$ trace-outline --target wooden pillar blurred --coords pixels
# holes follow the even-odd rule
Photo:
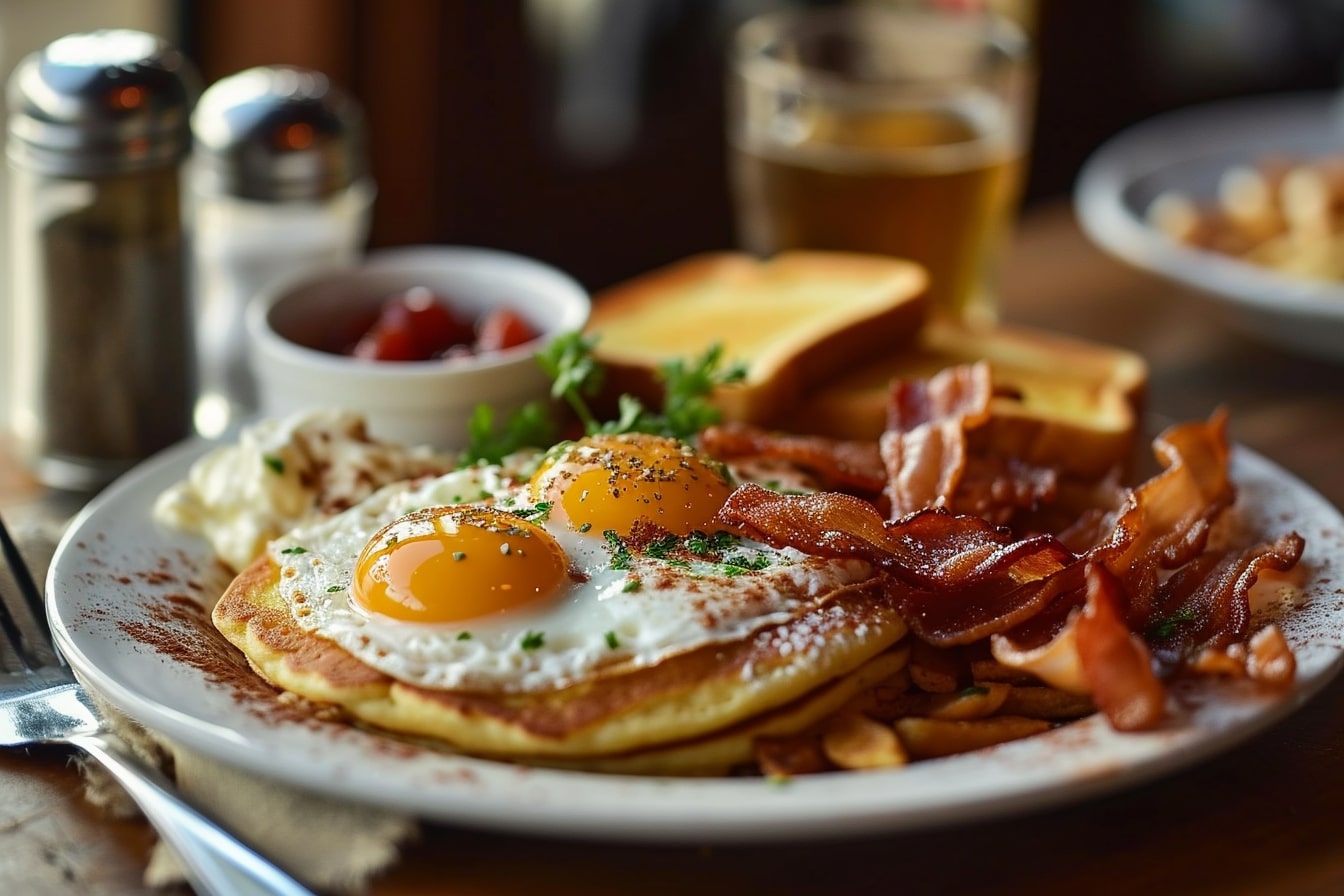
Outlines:
[[[433,179],[439,149],[435,124],[442,99],[438,64],[443,18],[456,5],[433,0],[402,0],[374,3],[351,0],[183,0],[184,43],[199,66],[207,84],[248,67],[273,64],[290,64],[323,72],[360,101],[367,115],[371,164],[378,189],[370,240],[374,246],[434,241],[436,190]]]

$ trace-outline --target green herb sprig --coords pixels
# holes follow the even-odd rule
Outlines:
[[[668,361],[659,367],[658,377],[664,389],[661,411],[650,410],[636,397],[624,393],[618,398],[617,415],[613,420],[599,420],[590,403],[599,394],[607,371],[594,354],[598,338],[575,331],[557,336],[536,359],[551,381],[550,397],[569,406],[587,434],[640,432],[688,440],[722,417],[708,398],[716,388],[745,380],[746,365],[724,362],[722,345],[712,345],[698,359]],[[463,452],[463,463],[485,462],[498,463],[507,455],[526,447],[545,447],[555,443],[559,429],[544,402],[530,402],[498,424],[492,407],[478,404],[468,423],[468,448]]]

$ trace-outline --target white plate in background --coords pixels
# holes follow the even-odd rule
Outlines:
[[[1124,261],[1191,287],[1208,298],[1212,314],[1246,333],[1294,350],[1333,360],[1344,360],[1344,283],[1294,277],[1227,256],[1182,245],[1147,224],[1145,214],[1154,197],[1171,190],[1203,202],[1215,199],[1218,180],[1230,166],[1256,162],[1267,156],[1344,155],[1344,105],[1336,92],[1316,92],[1260,96],[1205,104],[1165,113],[1128,128],[1099,147],[1083,166],[1075,187],[1074,204],[1081,227],[1096,244]]]

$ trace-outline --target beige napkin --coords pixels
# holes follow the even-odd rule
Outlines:
[[[419,827],[413,817],[327,798],[244,773],[144,729],[91,691],[111,729],[130,744],[138,755],[173,776],[181,793],[205,814],[241,836],[309,886],[324,891],[359,893],[375,875],[397,862],[401,846],[416,836]],[[138,812],[126,792],[94,762],[83,763],[88,800],[114,814],[125,816]],[[161,842],[155,848],[145,874],[146,883],[157,888],[183,882],[182,869],[171,849]]]
[[[141,727],[110,704],[84,682],[108,724],[142,758],[175,780],[182,795],[209,817],[229,828],[313,889],[358,894],[373,877],[399,860],[400,847],[416,836],[419,824],[411,817],[331,799],[258,778],[207,757]],[[36,581],[42,581],[69,516],[44,505],[6,507],[6,522]],[[120,785],[94,761],[82,762],[87,799],[118,817],[133,817],[139,811]],[[144,876],[148,886],[164,887],[185,881],[181,867],[171,849],[161,842],[156,846]]]

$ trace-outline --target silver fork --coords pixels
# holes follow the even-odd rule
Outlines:
[[[184,801],[160,772],[138,759],[122,739],[106,729],[97,708],[64,661],[51,638],[40,591],[6,526],[0,519],[0,544],[15,587],[0,591],[0,626],[4,636],[0,644],[0,747],[16,747],[34,744],[66,744],[76,747],[100,763],[123,786],[161,836],[180,857],[188,880],[196,893],[223,896],[298,896],[312,893],[265,858]]]

